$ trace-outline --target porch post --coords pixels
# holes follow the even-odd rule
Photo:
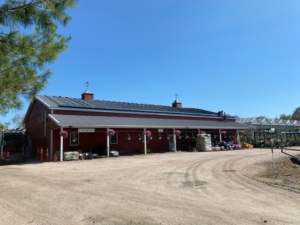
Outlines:
[[[107,156],[109,159],[110,145],[110,141],[108,133],[106,133],[107,139]],[[109,129],[110,128],[107,128],[107,132]]]
[[[237,134],[237,141],[240,146],[240,139],[239,130],[238,129],[236,130]]]
[[[175,128],[173,128],[173,139],[174,147],[174,151],[177,152],[177,145],[176,141]]]
[[[219,132],[220,142],[222,142],[222,138],[221,129],[219,129]]]
[[[60,161],[63,161],[63,137],[61,134],[60,139]],[[60,129],[61,133],[63,131],[63,127],[61,127]]]
[[[200,134],[201,130],[199,128],[198,130],[198,134]]]
[[[146,128],[144,128],[144,153],[146,156],[147,152],[147,145],[146,132]]]

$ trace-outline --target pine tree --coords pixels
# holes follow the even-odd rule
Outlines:
[[[66,10],[76,6],[77,0],[6,0],[0,7],[0,113],[5,114],[11,109],[20,109],[22,106],[21,96],[30,99],[37,93],[44,88],[51,73],[47,66],[55,61],[61,52],[67,49],[67,43],[71,37],[64,37],[57,33],[58,24],[66,26],[71,18],[66,14]]]

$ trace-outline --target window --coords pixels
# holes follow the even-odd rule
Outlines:
[[[117,144],[118,142],[118,133],[117,132],[112,136],[110,138],[110,144]]]
[[[77,133],[70,133],[70,146],[78,146],[79,144],[79,134]]]

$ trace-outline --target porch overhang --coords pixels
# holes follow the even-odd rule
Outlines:
[[[49,117],[57,126],[62,127],[90,128],[146,128],[161,128],[194,129],[225,129],[252,130],[256,127],[249,125],[243,124],[235,122],[215,121],[196,120],[180,119],[170,119],[142,118],[120,117],[91,116],[72,115],[50,114],[49,113]]]

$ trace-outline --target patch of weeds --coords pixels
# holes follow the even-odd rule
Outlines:
[[[277,159],[273,162],[272,160],[268,161],[261,162],[257,165],[264,167],[263,171],[257,174],[251,176],[254,178],[254,177],[284,185],[292,186],[298,189],[300,189],[300,167],[298,164],[298,160],[293,160],[289,157],[284,156]],[[274,171],[274,163],[275,165],[275,174]]]

